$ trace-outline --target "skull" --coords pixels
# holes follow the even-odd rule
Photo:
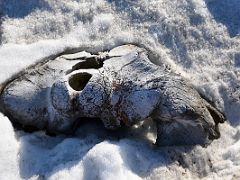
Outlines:
[[[81,121],[81,118],[99,118],[107,129],[116,129],[122,125],[127,126],[131,126],[148,118],[152,118],[156,122],[157,128],[157,145],[205,144],[211,140],[219,137],[218,124],[224,121],[224,116],[204,99],[200,95],[195,88],[184,79],[178,75],[152,63],[148,58],[146,50],[133,45],[124,45],[107,52],[97,55],[93,55],[86,53],[79,53],[61,56],[44,64],[40,64],[31,69],[26,70],[25,73],[6,85],[1,95],[1,102],[5,114],[9,116],[12,120],[25,126],[33,126],[39,129],[46,129],[51,132],[58,133],[66,133],[72,131],[76,122]]]

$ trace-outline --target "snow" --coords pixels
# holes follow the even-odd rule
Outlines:
[[[0,131],[0,135],[1,137],[0,142],[1,146],[0,151],[1,162],[0,167],[0,179],[15,179],[19,178],[19,173],[18,169],[19,165],[18,157],[19,143],[15,137],[15,134],[12,126],[9,120],[1,114],[0,115],[1,122]]]
[[[2,0],[0,4],[0,13],[3,17],[0,34],[0,69],[0,83],[2,83],[23,69],[47,57],[53,57],[64,51],[79,51],[84,50],[92,52],[102,51],[126,43],[133,43],[148,49],[150,59],[157,64],[164,65],[189,79],[199,91],[215,103],[217,107],[223,110],[227,117],[228,122],[220,126],[221,138],[206,147],[196,146],[192,147],[156,147],[151,144],[154,140],[154,131],[148,123],[120,133],[111,133],[103,129],[102,125],[95,122],[89,122],[80,127],[74,137],[64,136],[50,137],[41,132],[37,132],[29,134],[18,130],[14,130],[8,118],[1,114],[0,138],[0,179],[114,179],[191,179],[195,178],[212,179],[240,179],[240,159],[239,155],[240,147],[240,95],[239,84],[240,38],[239,12],[240,2],[236,0],[172,0],[141,0],[137,1],[121,0],[86,0],[82,1],[76,0],[40,0],[28,2],[16,0]]]
[[[55,41],[53,44],[53,41],[44,41],[36,43],[35,43],[28,45],[8,44],[1,47],[0,58],[1,56],[1,67],[2,71],[0,73],[0,83],[2,83],[6,80],[10,78],[20,71],[29,66],[39,61],[52,55],[56,55],[64,50],[64,46],[61,45],[61,41]]]

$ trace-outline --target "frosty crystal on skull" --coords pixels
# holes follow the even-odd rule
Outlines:
[[[80,53],[61,56],[46,63],[38,65],[31,69],[26,71],[24,74],[7,84],[1,95],[1,103],[5,113],[13,120],[25,126],[33,126],[39,129],[46,129],[51,132],[58,133],[65,133],[72,130],[74,122],[81,121],[82,117],[93,118],[100,118],[106,128],[111,129],[115,129],[123,125],[130,126],[135,124],[148,118],[152,118],[155,122],[157,127],[157,144],[162,145],[203,144],[220,136],[218,129],[218,123],[224,122],[224,117],[220,112],[201,97],[194,87],[183,78],[176,74],[166,71],[163,67],[157,66],[148,59],[146,50],[132,45],[126,45],[117,47],[107,53],[100,55],[92,55],[85,53]]]

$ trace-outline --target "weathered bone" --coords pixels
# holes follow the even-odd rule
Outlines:
[[[178,75],[167,71],[163,68],[155,65],[149,61],[146,50],[132,45],[125,45],[115,48],[108,53],[97,55],[81,54],[65,55],[38,66],[13,81],[6,86],[1,95],[1,103],[4,108],[4,112],[11,117],[12,120],[26,126],[33,126],[39,129],[46,129],[51,132],[58,133],[66,133],[72,130],[75,122],[80,121],[82,117],[89,117],[100,118],[107,129],[116,129],[122,125],[131,126],[150,117],[156,122],[157,128],[157,144],[162,145],[201,144],[207,143],[209,140],[220,137],[217,125],[224,121],[224,116],[216,109],[201,97],[197,91],[184,79]]]

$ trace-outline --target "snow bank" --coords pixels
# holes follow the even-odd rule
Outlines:
[[[24,68],[47,57],[51,57],[65,51],[87,50],[91,52],[102,51],[124,43],[135,43],[148,49],[150,59],[156,63],[168,67],[189,79],[204,95],[214,102],[217,107],[225,112],[228,122],[220,126],[222,137],[207,147],[167,147],[157,148],[151,145],[153,136],[146,133],[149,126],[114,134],[105,131],[101,125],[92,123],[79,128],[76,136],[72,137],[59,136],[55,138],[49,137],[40,132],[29,134],[18,131],[14,131],[8,119],[1,114],[0,118],[1,122],[0,131],[1,136],[0,143],[0,179],[36,179],[40,178],[61,179],[109,179],[113,177],[117,179],[143,179],[178,178],[191,179],[195,178],[216,179],[222,178],[227,179],[240,178],[240,159],[239,155],[240,145],[240,93],[239,88],[240,46],[239,31],[240,27],[238,21],[240,17],[239,12],[240,2],[236,0],[194,0],[190,1],[186,0],[141,0],[137,1],[91,0],[78,1],[72,0],[39,0],[27,3],[15,0],[1,1],[1,8],[4,20],[1,26],[1,35],[3,44],[0,48],[0,84]],[[131,133],[137,133],[133,137]]]
[[[18,157],[19,143],[15,137],[15,134],[12,126],[10,122],[7,117],[6,117],[1,114],[0,115],[0,119],[1,123],[0,130],[0,157],[1,161],[0,166],[0,179],[5,180],[14,179],[18,179],[20,178],[19,173],[19,164]]]

